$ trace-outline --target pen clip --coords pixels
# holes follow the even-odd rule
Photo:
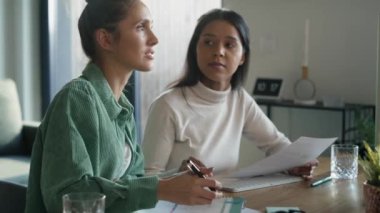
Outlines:
[[[187,165],[188,169],[198,176],[198,177],[203,178],[207,178],[206,175],[203,174],[196,164],[189,159],[188,161],[187,159]],[[212,191],[216,191],[215,188],[210,187],[208,188]]]
[[[201,178],[205,178],[205,176],[196,165],[197,164],[195,164],[190,160],[187,161],[187,166],[189,169],[191,171],[199,177]]]

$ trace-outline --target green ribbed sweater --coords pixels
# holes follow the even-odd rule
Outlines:
[[[158,176],[144,177],[143,155],[140,148],[135,139],[135,124],[133,116],[133,108],[124,95],[117,102],[102,72],[95,64],[89,63],[83,72],[82,76],[69,82],[56,96],[50,106],[40,126],[34,143],[28,184],[26,212],[62,212],[62,195],[70,192],[85,191],[94,191],[104,193],[106,197],[106,212],[129,212],[140,209],[154,207],[157,201],[157,194]],[[127,169],[123,166],[125,161],[125,144],[129,147],[132,153],[131,163]]]

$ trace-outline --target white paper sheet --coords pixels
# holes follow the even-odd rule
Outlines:
[[[160,201],[157,203],[155,208],[151,209],[146,209],[137,211],[134,213],[213,213],[217,212],[224,213],[259,213],[259,211],[253,209],[245,208],[240,209],[243,204],[242,202],[242,198],[237,197],[235,198],[226,198],[216,199],[209,205],[198,205],[192,206],[182,205],[178,205],[174,203],[165,201]],[[239,202],[235,204],[241,207],[239,209],[231,208],[235,203],[233,202]]]
[[[250,177],[269,174],[277,172],[286,171],[286,170],[294,167],[303,165],[310,161],[315,159],[327,148],[338,139],[336,138],[319,138],[301,137],[290,145],[282,149],[276,153],[269,156],[247,167],[239,169],[226,175],[228,177],[241,178],[246,177]]]

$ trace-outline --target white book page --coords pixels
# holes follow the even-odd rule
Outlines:
[[[290,145],[267,157],[247,167],[239,169],[230,173],[224,176],[237,178],[250,177],[269,174],[279,172],[285,171],[291,168],[303,165],[310,161],[315,159],[326,149],[338,139],[336,138],[319,138],[301,137]]]
[[[232,198],[222,198],[213,200],[210,205],[195,205],[191,206],[185,205],[179,205],[171,202],[165,201],[160,201],[156,204],[155,208],[136,211],[135,213],[161,213],[165,212],[169,213],[213,213],[217,212],[224,213],[241,213],[239,212],[246,213],[259,213],[259,211],[252,209],[242,207],[243,203],[241,203],[241,198],[236,198],[230,197]],[[234,202],[239,202],[235,204],[237,204],[241,209],[232,208],[232,205],[234,205]]]

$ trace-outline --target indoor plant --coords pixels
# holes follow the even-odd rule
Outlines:
[[[359,148],[359,153],[362,158],[365,154],[365,150],[364,146],[363,141],[366,141],[369,145],[373,147],[375,144],[375,124],[374,115],[371,113],[363,113],[363,111],[358,108],[354,110],[354,126],[348,129],[348,132],[352,132],[354,136],[353,141]]]
[[[365,155],[363,157],[359,157],[359,163],[362,168],[365,175],[366,179],[363,186],[364,201],[366,205],[366,212],[369,213],[376,212],[380,212],[380,144],[372,150],[371,146],[366,142],[364,142],[365,151]]]

